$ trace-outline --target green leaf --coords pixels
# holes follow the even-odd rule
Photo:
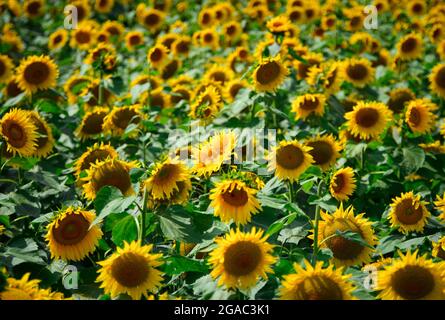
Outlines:
[[[131,196],[125,197],[121,196],[117,198],[112,200],[105,205],[102,210],[96,212],[98,213],[97,218],[93,221],[92,225],[94,225],[103,220],[109,215],[113,213],[121,213],[125,211],[136,200],[136,196]]]
[[[208,273],[209,269],[205,262],[206,261],[201,261],[181,256],[173,256],[169,257],[165,260],[164,269],[163,271],[168,275],[172,276],[173,275],[177,275],[186,272],[191,272]]]
[[[421,148],[413,146],[409,146],[411,147],[406,147],[402,149],[403,154],[403,158],[402,165],[406,167],[407,169],[412,171],[416,171],[421,168],[425,160],[425,153]]]
[[[120,198],[123,196],[121,191],[117,188],[113,186],[104,186],[98,192],[94,201],[94,205],[96,212],[101,212],[106,205],[110,202],[115,199]]]
[[[361,245],[362,246],[370,248],[374,248],[366,242],[359,233],[351,231],[351,230],[342,231],[340,230],[336,230],[336,234],[339,236],[343,237],[345,239]]]
[[[14,266],[25,262],[29,262],[44,265],[45,263],[40,253],[39,254],[37,243],[33,239],[27,238],[21,238],[12,241],[4,253],[4,256],[11,258],[11,264]]]
[[[121,246],[123,243],[123,241],[131,242],[137,239],[137,227],[135,219],[132,215],[128,215],[115,224],[112,230],[112,240],[117,246]]]

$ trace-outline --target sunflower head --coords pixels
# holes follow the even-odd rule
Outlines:
[[[54,61],[50,57],[41,55],[43,56],[30,56],[22,60],[17,70],[17,79],[19,87],[29,95],[39,90],[45,90],[54,87],[59,73],[58,68]]]
[[[124,246],[116,249],[118,250],[103,261],[97,263],[101,266],[98,272],[99,274],[96,281],[101,283],[100,287],[104,289],[105,293],[110,294],[113,299],[120,294],[128,294],[133,300],[138,300],[143,296],[148,297],[148,292],[156,292],[160,286],[162,281],[162,274],[157,268],[162,265],[161,259],[163,254],[158,254],[150,253],[153,247],[152,245],[143,245],[139,242],[135,241],[131,243],[124,242]]]
[[[236,288],[245,289],[253,287],[257,282],[259,278],[267,279],[267,273],[273,273],[271,266],[278,260],[271,254],[273,246],[266,242],[268,236],[263,236],[263,231],[252,228],[251,232],[242,232],[239,230],[234,231],[233,229],[223,237],[216,239],[217,248],[211,252],[209,262],[213,269],[211,273],[212,277],[218,280],[219,285],[224,285],[229,288]]]
[[[53,136],[52,131],[45,119],[41,117],[39,113],[35,111],[29,111],[29,115],[34,125],[35,125],[38,137],[36,141],[36,149],[33,154],[33,156],[41,157],[45,157],[50,154],[54,146],[55,141]]]
[[[410,89],[406,88],[396,88],[389,93],[390,97],[388,103],[388,108],[395,113],[401,113],[405,108],[405,104],[415,99],[415,95],[414,94]]]
[[[82,122],[76,130],[76,135],[82,139],[86,139],[97,136],[103,132],[103,125],[105,117],[110,113],[108,108],[97,107],[92,110],[86,113],[82,119]]]
[[[162,44],[159,43],[152,47],[149,51],[147,55],[147,59],[150,64],[155,68],[159,69],[160,68],[166,64],[168,60],[168,56],[169,50],[167,47]]]
[[[14,65],[10,57],[6,55],[0,55],[0,83],[7,83],[11,78],[13,74]]]
[[[96,216],[93,212],[84,210],[80,208],[70,207],[60,212],[47,227],[46,239],[51,253],[51,257],[57,259],[80,261],[95,250],[102,235],[101,229],[96,225],[92,225],[93,221],[95,220]]]
[[[398,54],[402,60],[411,60],[416,59],[422,56],[422,39],[419,35],[415,33],[411,33],[403,37],[397,44]]]
[[[329,189],[332,196],[339,201],[344,201],[348,200],[353,193],[356,188],[356,180],[354,176],[354,170],[350,167],[346,167],[336,171],[331,177]]]
[[[430,76],[429,74],[430,87],[431,91],[432,91],[436,94],[442,98],[445,98],[445,63],[443,63],[435,66],[432,70]]]
[[[76,176],[80,176],[81,172],[91,168],[91,166],[97,162],[103,161],[109,158],[118,158],[119,156],[117,152],[111,145],[102,143],[95,143],[92,147],[88,147],[88,148],[76,161],[74,165],[75,171]]]
[[[261,91],[274,91],[282,84],[289,72],[287,68],[283,65],[279,56],[273,58],[267,58],[259,63],[253,74],[253,80],[256,90]]]
[[[310,139],[306,141],[305,145],[313,148],[309,152],[312,156],[314,160],[314,164],[320,166],[324,170],[329,169],[336,161],[340,157],[341,145],[335,139],[332,135],[322,135],[324,136],[317,135],[319,136]]]
[[[374,80],[375,70],[372,66],[369,60],[362,58],[351,58],[353,59],[346,60],[343,64],[343,76],[345,80],[349,82],[358,87],[364,87],[365,85],[369,84]]]
[[[138,125],[144,117],[141,111],[141,105],[137,104],[135,105],[119,107],[114,107],[110,113],[104,118],[103,128],[105,132],[109,132],[114,136],[122,136],[126,131],[130,124]],[[134,136],[138,134],[138,130],[133,130],[129,135]]]
[[[222,107],[222,103],[221,96],[216,86],[212,85],[207,85],[202,93],[198,93],[194,101],[191,106],[190,116],[194,119],[201,119],[202,122],[207,123],[211,121],[215,117]]]
[[[142,13],[140,17],[140,23],[152,33],[159,31],[163,24],[165,19],[166,14],[163,12],[159,10],[152,8],[146,8]]]
[[[407,104],[407,109],[405,115],[405,120],[412,131],[418,133],[424,134],[432,131],[434,127],[436,120],[436,115],[432,112],[438,109],[438,107],[428,99],[419,99],[413,100]]]
[[[416,231],[419,232],[423,232],[427,219],[430,215],[430,213],[426,207],[424,201],[422,201],[420,195],[416,195],[412,192],[403,193],[398,197],[394,198],[391,204],[391,209],[388,218],[390,221],[392,227],[396,227],[401,232],[406,234],[407,233]]]
[[[279,298],[285,300],[349,300],[354,299],[352,293],[355,289],[351,281],[351,275],[345,275],[342,268],[334,269],[334,265],[330,265],[326,268],[323,268],[323,262],[320,261],[313,267],[308,260],[304,260],[304,267],[296,263],[294,264],[295,274],[286,275],[281,283],[281,287],[279,291]]]
[[[292,110],[296,115],[296,120],[301,119],[306,119],[309,115],[314,114],[312,115],[322,116],[324,112],[325,106],[326,96],[322,94],[305,94],[297,97],[292,103]]]
[[[68,34],[67,30],[61,28],[52,33],[49,38],[48,43],[48,48],[51,50],[56,50],[61,48],[64,47],[68,40]]]

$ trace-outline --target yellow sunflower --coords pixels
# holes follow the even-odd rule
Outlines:
[[[82,140],[97,136],[103,132],[103,125],[105,117],[109,114],[109,110],[110,109],[106,108],[97,107],[92,110],[86,113],[83,117],[81,123],[76,130],[76,135]]]
[[[324,94],[305,94],[297,97],[292,103],[292,112],[296,113],[295,120],[302,119],[306,119],[309,115],[314,114],[318,116],[322,116],[324,112],[326,97]]]
[[[433,257],[441,258],[439,259],[445,260],[445,236],[441,238],[440,238],[437,243],[435,242],[432,243],[433,247],[432,254]]]
[[[204,8],[199,12],[198,17],[198,22],[202,29],[203,28],[204,28],[212,26],[214,18],[214,16],[213,11],[208,8]]]
[[[319,66],[322,62],[324,60],[323,55],[319,53],[309,52],[303,52],[308,50],[305,49],[307,48],[302,48],[301,52],[302,56],[305,61],[301,61],[297,60],[294,61],[294,65],[297,71],[298,77],[300,79],[305,79],[308,77],[310,68],[315,66]],[[300,52],[296,51],[297,55]]]
[[[221,97],[216,87],[212,85],[206,86],[204,91],[198,94],[191,106],[190,111],[190,116],[194,119],[201,119],[205,123],[209,122],[213,118],[215,117],[222,107],[222,102]]]
[[[114,298],[121,294],[127,294],[134,300],[139,300],[143,296],[148,297],[148,292],[156,292],[161,285],[162,279],[162,272],[156,269],[163,264],[160,260],[163,254],[158,254],[150,253],[154,245],[143,245],[139,242],[135,241],[129,244],[125,241],[123,248],[117,248],[117,251],[105,260],[97,263],[101,266],[98,272],[99,274],[96,281],[101,283],[100,287],[104,289],[105,293]]]
[[[432,70],[430,75],[429,76],[430,86],[430,90],[442,98],[445,98],[445,63],[443,63],[435,66]]]
[[[245,80],[239,80],[235,79],[230,81],[229,81],[225,87],[224,85],[224,96],[226,100],[230,102],[234,102],[236,99],[238,93],[243,89],[249,88],[249,83]]]
[[[294,262],[295,273],[284,276],[279,292],[279,298],[283,300],[350,300],[354,299],[351,293],[355,290],[350,274],[343,274],[343,268],[334,269],[334,265],[330,265],[326,268],[323,268],[323,262],[320,261],[313,267],[308,260],[304,260],[304,267]]]
[[[397,47],[398,55],[401,60],[411,60],[419,58],[422,56],[423,44],[422,38],[416,33],[412,33],[405,36],[397,42]]]
[[[301,144],[296,140],[291,141],[281,141],[278,146],[274,147],[273,151],[268,155],[268,171],[275,171],[275,176],[281,180],[289,180],[292,182],[298,180],[299,176],[315,161],[310,153],[312,148]]]
[[[7,146],[7,151],[11,153],[15,156],[17,154],[24,157],[31,156],[35,153],[37,146],[38,134],[38,130],[31,118],[28,111],[17,109],[12,109],[3,116],[0,123],[0,135],[5,139]]]
[[[3,90],[3,95],[9,99],[15,97],[24,92],[19,86],[15,76],[14,76],[10,78]]]
[[[369,102],[359,101],[354,107],[352,111],[346,113],[345,115],[347,126],[353,136],[358,136],[362,139],[376,138],[382,134],[392,119],[392,113],[385,104],[377,102]]]
[[[392,90],[389,95],[390,97],[388,103],[388,108],[395,113],[401,113],[404,109],[405,111],[405,105],[409,102],[415,99],[415,95],[414,94],[410,89],[406,88],[397,88],[393,90]]]
[[[68,33],[66,29],[60,28],[54,32],[49,36],[48,43],[48,48],[51,50],[55,50],[64,47],[68,40]]]
[[[353,266],[365,264],[371,261],[371,255],[374,250],[372,247],[377,243],[370,221],[364,217],[364,213],[358,215],[354,215],[354,208],[351,206],[344,210],[341,203],[340,207],[332,214],[321,212],[321,218],[319,222],[318,241],[320,248],[328,248],[332,251],[333,255],[332,261],[335,266]],[[337,235],[338,232],[352,232],[358,234],[367,245],[367,246],[361,244],[345,238],[341,235]],[[309,236],[313,239],[314,235]]]
[[[228,43],[235,43],[240,37],[243,31],[242,28],[241,24],[237,21],[230,21],[225,24],[224,23],[223,30],[224,40]]]
[[[80,208],[69,207],[63,211],[58,213],[54,220],[47,226],[47,232],[45,238],[48,244],[51,254],[51,258],[76,261],[80,261],[95,250],[98,243],[103,234],[99,226],[91,224],[97,216],[93,212],[84,210]]]
[[[419,148],[420,146],[424,151],[428,153],[432,153],[445,154],[445,145],[444,145],[439,141],[437,140],[431,143],[423,143],[419,144]]]
[[[53,136],[52,131],[45,119],[41,117],[37,111],[29,111],[29,116],[36,128],[37,134],[36,146],[36,150],[34,151],[33,156],[39,157],[46,157],[52,150],[54,146],[55,141]]]
[[[14,65],[10,57],[6,55],[0,55],[0,83],[7,83],[13,75],[13,71]]]
[[[83,89],[87,87],[92,80],[93,79],[88,76],[82,75],[75,73],[66,81],[63,87],[68,99],[68,103],[70,104],[74,104],[76,103],[78,98],[79,98],[79,94],[82,90]]]
[[[51,88],[56,85],[56,80],[59,74],[58,68],[54,61],[50,57],[42,55],[43,56],[29,56],[21,61],[16,71],[19,87],[29,95],[37,91]]]
[[[135,192],[132,186],[129,172],[131,169],[139,166],[137,162],[127,162],[114,158],[112,159],[108,158],[108,159],[92,164],[88,170],[86,170],[87,176],[81,179],[84,183],[82,186],[85,197],[89,200],[94,200],[100,189],[105,186],[112,186],[118,188],[125,197],[136,193]]]
[[[436,122],[437,116],[433,113],[438,107],[428,99],[419,99],[413,100],[408,103],[407,108],[405,115],[405,120],[413,132],[424,134],[432,131]]]
[[[9,278],[7,279],[6,284],[4,291],[0,292],[0,300],[64,300],[64,295],[61,293],[53,292],[49,289],[43,289],[39,288],[40,280],[34,279],[30,280],[30,273],[25,273],[21,279]]]
[[[114,107],[104,119],[103,128],[105,132],[109,132],[114,136],[122,136],[125,132],[127,128],[130,124],[138,125],[144,117],[141,111],[141,105],[132,105],[130,106]],[[138,130],[134,130],[131,132],[131,136],[134,136],[138,134]]]
[[[228,179],[217,183],[210,193],[210,197],[211,202],[210,205],[214,210],[214,215],[220,217],[223,222],[228,223],[232,220],[238,225],[244,225],[251,221],[251,216],[258,213],[261,208],[261,206],[256,196],[257,190],[254,189],[247,186],[245,182],[237,179]]]
[[[417,250],[414,253],[408,252],[405,256],[399,251],[399,259],[395,259],[392,264],[385,266],[384,271],[378,271],[378,275],[377,290],[380,291],[378,298],[385,300],[445,300],[445,279],[442,274],[445,266],[444,264],[435,263],[431,260],[426,258],[426,256],[418,256]]]
[[[144,182],[144,186],[154,199],[169,199],[175,191],[179,191],[178,182],[188,180],[189,178],[189,172],[187,168],[183,162],[175,158],[175,159],[168,158],[161,162],[157,163],[151,171],[150,177]]]
[[[42,15],[44,11],[45,1],[43,0],[25,0],[24,4],[23,5],[23,9],[25,13],[26,16],[30,18],[34,18],[38,17]]]
[[[159,10],[152,8],[146,8],[143,12],[140,18],[140,23],[152,33],[154,33],[158,31],[162,26],[164,22],[166,14],[163,12]]]
[[[139,46],[141,46],[144,42],[144,36],[142,32],[140,31],[129,31],[125,36],[125,40],[126,46],[129,51],[133,51]]]
[[[267,21],[266,26],[269,32],[274,33],[283,33],[287,31],[291,28],[291,22],[287,16],[283,15],[279,16],[277,16]]]
[[[78,28],[71,31],[70,47],[77,48],[81,50],[87,50],[94,45],[97,39],[97,32],[94,28],[90,23],[83,22],[78,24]]]
[[[439,217],[440,219],[445,221],[445,192],[441,198],[440,195],[438,195],[436,196],[436,200],[434,203],[436,207],[436,208],[440,213]]]
[[[187,86],[183,85],[177,85],[172,87],[172,89],[170,99],[170,100],[174,106],[175,105],[181,101],[183,100],[187,101],[191,101],[193,98],[193,93]]]
[[[340,144],[336,141],[333,135],[324,135],[322,136],[318,135],[318,136],[307,140],[304,144],[312,149],[308,152],[313,158],[314,162],[312,164],[320,166],[324,170],[328,170],[331,166],[335,164],[337,159],[340,157],[340,152],[342,148]]]
[[[120,40],[125,31],[125,28],[120,22],[116,21],[108,20],[103,24],[101,29],[109,34],[113,39],[114,40]]]
[[[388,218],[391,223],[391,227],[397,227],[399,231],[406,234],[410,232],[418,232],[422,233],[427,221],[427,219],[431,214],[425,206],[426,202],[422,201],[420,195],[416,195],[411,191],[406,193],[402,193],[400,197],[397,197],[392,200],[390,212]]]
[[[198,31],[196,34],[197,38],[199,35],[199,44],[204,47],[208,47],[213,50],[216,50],[219,46],[219,37],[217,31],[213,28],[208,28],[201,31]]]
[[[343,76],[345,80],[349,82],[358,87],[363,87],[368,84],[369,84],[374,80],[375,70],[372,66],[369,60],[362,58],[352,58],[343,62]]]
[[[217,65],[213,65],[204,75],[204,81],[211,82],[215,82],[223,86],[229,81],[233,79],[234,75],[233,71],[229,68]]]
[[[178,56],[186,56],[189,54],[191,47],[192,42],[190,37],[183,35],[179,37],[172,43],[171,47],[173,55]]]
[[[113,8],[114,4],[114,0],[95,0],[95,10],[100,13],[109,13]]]
[[[278,57],[272,58],[267,58],[259,63],[253,74],[253,80],[256,90],[261,91],[275,91],[283,82],[288,74],[288,69],[281,63],[279,55]]]
[[[268,236],[263,236],[263,231],[254,228],[249,232],[242,232],[239,230],[234,231],[233,229],[226,235],[215,240],[217,247],[210,254],[209,262],[212,267],[211,276],[215,279],[219,278],[218,283],[221,286],[225,286],[228,288],[236,288],[247,289],[255,286],[259,278],[267,279],[267,273],[273,273],[271,266],[278,260],[271,253],[273,249],[272,245],[266,242]]]
[[[91,14],[91,8],[88,2],[88,0],[76,0],[71,2],[71,4],[77,8],[77,16],[78,22],[84,21],[84,20],[88,19]]]
[[[331,177],[329,189],[332,196],[339,201],[344,201],[348,200],[353,193],[356,188],[356,180],[354,176],[354,170],[350,167],[346,167],[338,170]]]
[[[119,158],[119,155],[115,149],[109,144],[105,144],[103,143],[96,143],[92,146],[87,149],[74,163],[75,173],[76,176],[80,176],[82,171],[90,169],[92,165],[98,162],[103,161],[109,158]]]
[[[168,55],[169,51],[167,47],[161,44],[156,44],[155,46],[150,49],[147,55],[147,60],[154,68],[158,69],[164,66],[168,61]]]
[[[181,60],[179,60],[175,58],[172,59],[171,59],[164,65],[163,65],[160,71],[160,77],[165,81],[173,77],[177,71],[181,68],[182,64]]]

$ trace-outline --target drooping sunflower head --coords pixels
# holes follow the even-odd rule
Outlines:
[[[153,247],[152,245],[142,245],[135,241],[131,243],[124,242],[124,246],[117,248],[117,252],[114,253],[105,260],[97,263],[102,267],[98,272],[99,274],[96,281],[101,283],[100,287],[104,289],[105,293],[110,294],[113,299],[120,294],[127,294],[134,300],[138,300],[143,296],[148,297],[148,292],[156,292],[161,285],[162,280],[162,273],[157,268],[162,265],[161,259],[163,254],[158,254],[150,253]]]
[[[52,150],[54,146],[55,141],[53,136],[52,131],[45,119],[36,111],[30,111],[29,116],[36,128],[37,134],[36,146],[36,150],[34,151],[33,156],[39,157],[46,157]]]
[[[110,71],[114,69],[117,59],[117,55],[116,50],[112,44],[106,43],[99,43],[93,48],[88,51],[88,56],[84,59],[85,63],[93,65],[94,64],[100,65],[101,69]]]
[[[37,128],[32,120],[28,111],[17,109],[12,109],[3,116],[0,123],[0,135],[5,139],[7,146],[7,151],[12,153],[14,155],[18,154],[23,157],[32,156],[36,150],[38,135]]]
[[[332,262],[337,266],[349,266],[360,265],[367,263],[371,260],[371,253],[375,250],[372,248],[376,243],[376,238],[369,219],[364,218],[364,214],[354,215],[354,210],[352,206],[348,207],[347,209],[343,209],[342,203],[333,214],[322,212],[319,225],[318,240],[322,247],[328,247],[333,253]],[[347,239],[341,235],[336,235],[340,232],[352,232],[358,234],[366,244],[366,245]]]
[[[424,201],[422,201],[420,195],[416,195],[411,191],[406,193],[402,193],[399,197],[394,198],[391,204],[391,209],[388,217],[392,227],[397,227],[399,231],[406,234],[410,232],[422,232],[425,226],[430,213],[426,207]]]
[[[46,239],[51,253],[51,257],[55,259],[59,259],[77,261],[81,260],[94,251],[102,235],[102,231],[98,225],[92,225],[93,221],[95,220],[96,216],[93,212],[84,210],[80,208],[70,207],[60,212],[47,227]]]
[[[257,282],[259,278],[267,279],[267,273],[273,273],[271,265],[275,263],[277,259],[271,254],[273,246],[266,242],[268,236],[263,236],[263,231],[252,228],[251,232],[242,232],[239,230],[234,231],[233,229],[223,237],[216,239],[217,248],[211,252],[209,262],[213,269],[210,275],[215,279],[219,278],[218,285],[224,285],[228,288],[236,288],[245,289],[253,287]]]
[[[309,115],[313,114],[318,116],[322,116],[325,110],[326,95],[322,94],[305,94],[297,97],[292,103],[292,111],[296,114],[295,119],[306,119]]]
[[[407,109],[405,115],[405,120],[412,131],[418,133],[424,134],[432,131],[434,127],[436,120],[437,116],[433,113],[438,107],[428,99],[419,99],[413,100],[407,104]]]
[[[405,108],[406,103],[410,102],[410,101],[415,99],[415,95],[414,94],[410,89],[406,88],[396,88],[389,93],[390,97],[388,103],[388,108],[395,113],[401,113]]]
[[[228,223],[233,220],[238,225],[243,225],[251,221],[251,216],[259,212],[260,208],[260,204],[255,195],[258,190],[248,187],[243,181],[239,180],[228,179],[217,183],[211,191],[210,198],[212,201],[210,205],[214,210],[214,215],[220,217],[222,221]]]
[[[187,86],[183,85],[177,85],[172,87],[172,89],[170,99],[170,100],[174,106],[175,105],[181,101],[191,101],[193,98],[193,93]]]
[[[343,64],[343,75],[345,80],[349,82],[358,87],[363,87],[366,85],[371,83],[374,79],[375,70],[372,66],[369,60],[362,58],[351,58],[353,59],[346,60]]]
[[[329,169],[336,161],[340,156],[340,152],[342,148],[340,144],[336,141],[333,135],[322,135],[324,136],[317,135],[319,136],[310,139],[306,141],[305,145],[313,148],[309,152],[312,156],[314,160],[314,165],[318,165],[324,170]]]
[[[323,262],[320,261],[313,267],[308,260],[304,260],[304,267],[296,263],[294,265],[295,273],[284,276],[279,293],[279,298],[283,300],[350,300],[355,298],[351,295],[354,290],[354,286],[351,281],[351,275],[347,274],[343,274],[343,268],[334,269],[334,265],[330,265],[326,268],[323,268]]]
[[[22,60],[17,70],[17,80],[20,88],[29,95],[39,90],[43,90],[51,88],[56,85],[56,80],[59,74],[58,68],[54,61],[50,57],[42,55],[43,56],[30,56]]]
[[[179,191],[178,183],[181,181],[189,180],[190,176],[187,168],[183,162],[175,158],[166,158],[164,161],[157,163],[151,171],[149,178],[144,182],[144,186],[150,194],[155,200],[160,199],[170,199],[174,191]]]
[[[135,192],[132,186],[130,175],[129,173],[132,168],[138,167],[138,162],[127,162],[114,158],[108,159],[92,164],[88,170],[86,170],[87,176],[81,180],[85,182],[82,186],[85,197],[89,200],[94,200],[100,189],[105,186],[113,186],[120,190],[124,196],[128,196],[134,194]]]
[[[422,56],[423,43],[422,39],[417,33],[412,33],[407,35],[400,39],[397,45],[398,54],[402,60],[411,60],[416,59]]]
[[[314,160],[310,152],[312,148],[301,144],[295,140],[293,141],[281,141],[278,146],[276,146],[268,157],[269,164],[267,168],[271,171],[275,170],[275,176],[281,180],[297,181],[299,177],[314,161]]]
[[[380,291],[378,298],[385,300],[445,300],[445,295],[444,291],[445,287],[445,280],[442,274],[444,270],[444,264],[435,263],[424,256],[419,256],[416,250],[414,253],[408,252],[405,256],[399,251],[399,259],[394,259],[392,264],[385,266],[384,270],[378,272],[378,280],[376,289]]]
[[[302,54],[303,52],[302,58],[303,56],[304,61],[295,60],[294,63],[295,67],[298,72],[298,78],[301,79],[305,79],[308,77],[310,68],[316,66],[318,67],[322,62],[324,58],[322,54],[318,53],[310,52],[305,48],[301,48]],[[298,55],[298,51],[296,51],[297,53]]]
[[[443,63],[435,66],[432,70],[430,75],[429,76],[430,86],[430,90],[442,98],[445,98],[445,63]]]
[[[273,58],[267,58],[259,63],[253,74],[253,80],[255,88],[259,91],[274,91],[282,84],[289,72],[288,70],[282,63],[279,56]]]
[[[0,55],[0,83],[7,83],[13,75],[13,71],[14,65],[10,57],[6,55]]]
[[[329,189],[332,196],[339,201],[344,201],[348,200],[353,193],[356,188],[356,180],[354,176],[354,170],[350,167],[346,167],[336,171],[331,177]]]
[[[103,161],[109,158],[118,158],[119,156],[116,150],[109,144],[100,143],[95,143],[92,147],[88,147],[88,149],[78,158],[74,164],[75,172],[76,176],[80,176],[81,172],[90,169],[92,165],[98,162]]]
[[[345,118],[347,119],[347,127],[354,136],[358,136],[362,139],[376,138],[380,136],[386,128],[392,119],[392,113],[385,104],[377,102],[368,102],[360,101],[354,106],[353,110],[345,114]]]
[[[108,132],[115,136],[122,136],[125,132],[130,124],[138,125],[144,117],[141,111],[141,105],[134,105],[119,107],[114,107],[112,110],[104,119],[103,127],[104,131]],[[131,135],[138,135],[138,130],[132,130]]]
[[[68,34],[67,30],[61,28],[52,33],[49,37],[48,42],[48,48],[51,50],[56,50],[61,48],[64,47],[68,40]]]
[[[110,109],[106,108],[97,107],[92,110],[86,113],[82,119],[82,122],[76,130],[76,135],[82,139],[86,139],[97,136],[103,132],[103,125],[105,117],[109,114],[109,110]]]

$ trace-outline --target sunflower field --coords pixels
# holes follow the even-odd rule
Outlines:
[[[0,0],[0,300],[408,300],[445,300],[445,3],[438,0],[195,0]]]

